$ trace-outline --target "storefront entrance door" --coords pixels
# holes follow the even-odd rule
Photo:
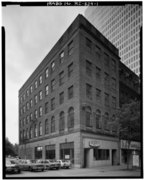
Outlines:
[[[88,163],[88,154],[89,148],[84,148],[84,163],[83,167],[86,168]]]
[[[116,149],[112,149],[112,165],[116,165]]]

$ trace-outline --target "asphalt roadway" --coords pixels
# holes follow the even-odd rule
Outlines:
[[[26,178],[26,179],[34,177],[37,179],[38,177],[39,179],[44,177],[51,178],[49,177],[60,178],[64,177],[73,178],[79,177],[84,178],[101,177],[107,178],[105,177],[109,177],[118,178],[122,177],[142,178],[143,176],[143,172],[142,174],[140,169],[133,168],[135,169],[133,169],[127,170],[126,167],[120,166],[102,166],[104,167],[88,168],[84,168],[78,169],[74,168],[70,169],[50,170],[42,172],[35,172],[23,171],[19,174],[8,174],[7,173],[6,178],[18,178],[18,177],[22,178]]]

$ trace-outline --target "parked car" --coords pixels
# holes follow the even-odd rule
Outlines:
[[[14,159],[10,159],[6,158],[6,173],[20,173],[21,171],[21,169],[19,165]]]
[[[45,165],[43,166],[45,166],[45,170],[51,169],[50,168],[50,164],[49,160],[46,160],[40,159],[35,162]]]
[[[42,164],[35,161],[37,160],[20,160],[19,164],[20,164],[22,170],[35,171],[44,171],[45,170],[45,166]]]
[[[49,161],[49,169],[60,169],[60,163],[55,160],[46,160]]]
[[[57,160],[57,162],[59,162],[61,168],[70,168],[71,166],[71,161],[69,160]]]

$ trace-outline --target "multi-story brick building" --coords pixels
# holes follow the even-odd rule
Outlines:
[[[119,61],[118,50],[93,26],[81,15],[78,16],[62,36],[56,44],[29,78],[19,91],[19,144],[20,142],[19,154],[21,158],[40,159],[40,158],[49,159],[62,159],[66,158],[71,160],[75,167],[88,167],[102,165],[119,164],[119,145],[115,130],[108,125],[108,122],[115,119],[115,112],[119,106]]]

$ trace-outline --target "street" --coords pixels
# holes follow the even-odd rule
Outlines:
[[[13,177],[11,178],[18,177],[75,177],[84,177],[82,178],[89,177],[141,177],[141,173],[140,170],[136,169],[132,170],[127,170],[127,169],[120,166],[110,166],[106,167],[90,168],[75,169],[77,168],[68,169],[52,170],[50,170],[42,172],[35,172],[23,171],[19,174],[7,174],[6,177]]]

